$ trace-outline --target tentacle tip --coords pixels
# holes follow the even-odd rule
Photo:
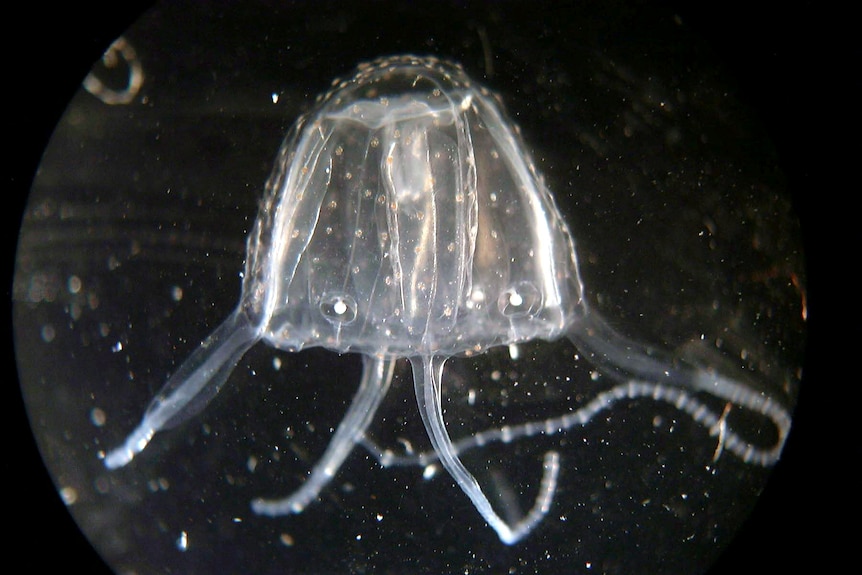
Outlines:
[[[145,449],[154,435],[155,431],[152,427],[142,424],[139,428],[129,435],[125,442],[120,446],[110,451],[104,457],[104,465],[111,470],[122,467],[131,462],[134,457]]]
[[[103,463],[107,469],[112,470],[122,467],[129,463],[132,459],[134,455],[132,451],[123,447],[116,448],[103,457]]]
[[[256,498],[250,502],[250,506],[253,512],[258,515],[267,515],[266,510],[267,506],[264,500],[260,498]]]
[[[511,546],[517,543],[521,540],[523,536],[519,536],[514,534],[503,535],[498,533],[500,539],[502,543],[506,545]]]
[[[269,500],[262,498],[256,498],[251,501],[250,505],[252,510],[255,514],[264,516],[275,517],[293,514],[301,514],[305,507],[302,503],[295,501]]]

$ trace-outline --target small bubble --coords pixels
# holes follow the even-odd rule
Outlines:
[[[147,486],[150,491],[154,493],[160,491],[166,491],[169,489],[170,485],[169,481],[163,477],[150,479],[147,483]]]
[[[183,296],[183,289],[179,286],[174,286],[171,290],[171,297],[173,301],[178,302],[182,300]]]
[[[78,495],[76,489],[67,485],[66,487],[62,487],[59,491],[59,493],[65,505],[69,506],[74,504],[77,500]]]
[[[294,539],[291,534],[286,533],[282,533],[279,538],[282,544],[287,547],[292,547],[295,543]]]
[[[50,343],[54,340],[56,336],[56,331],[52,324],[47,324],[42,327],[41,332],[41,337],[46,343]]]
[[[76,294],[80,292],[82,287],[82,282],[78,276],[73,275],[68,278],[67,283],[67,288],[69,293]]]
[[[90,419],[93,424],[97,427],[101,427],[105,424],[106,420],[106,415],[104,411],[97,407],[90,410]]]

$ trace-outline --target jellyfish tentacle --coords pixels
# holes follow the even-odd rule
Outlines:
[[[659,351],[629,339],[615,330],[595,312],[590,312],[571,328],[569,339],[605,373],[620,382],[618,386],[601,394],[590,404],[600,409],[618,400],[648,397],[669,403],[686,412],[698,423],[709,429],[711,435],[720,436],[723,446],[746,463],[768,466],[776,462],[779,458],[791,426],[791,413],[779,396],[761,391],[743,381],[726,377],[713,370],[670,360]],[[727,401],[733,406],[745,409],[769,420],[776,430],[776,439],[771,446],[760,447],[746,440],[740,433],[725,425],[725,419],[697,398],[694,394],[707,394]]]
[[[483,430],[452,442],[452,451],[457,457],[468,451],[496,443],[508,443],[541,435],[549,436],[587,425],[601,412],[608,410],[621,401],[632,401],[642,398],[667,403],[686,413],[696,422],[708,430],[711,436],[719,436],[722,450],[727,450],[746,463],[767,467],[778,460],[791,427],[791,417],[786,408],[772,398],[762,395],[740,383],[704,370],[697,371],[694,391],[705,392],[728,401],[731,408],[744,408],[769,419],[776,429],[777,438],[771,445],[763,447],[756,446],[727,424],[724,414],[720,414],[685,389],[671,385],[635,380],[624,382],[602,392],[576,410],[556,417]],[[433,450],[409,454],[398,454],[382,447],[369,438],[363,438],[361,443],[384,468],[404,466],[427,466],[439,460],[439,455]]]
[[[741,383],[710,371],[699,370],[694,377],[697,389],[727,400],[731,405],[744,408],[768,418],[777,429],[777,438],[771,447],[759,447],[748,441],[732,428],[724,427],[725,417],[711,414],[713,420],[707,426],[712,434],[722,437],[723,448],[729,450],[746,463],[753,463],[764,467],[775,463],[779,458],[791,428],[791,414],[786,408],[773,398],[748,387]],[[700,421],[693,411],[692,416],[696,421]]]
[[[465,494],[469,497],[475,508],[497,534],[502,542],[508,545],[516,543],[532,531],[549,511],[556,487],[559,470],[559,458],[556,452],[549,452],[545,457],[540,491],[530,511],[522,518],[513,524],[507,523],[495,511],[474,476],[464,467],[450,438],[443,419],[441,397],[441,383],[443,367],[447,358],[438,356],[426,356],[411,359],[414,373],[414,386],[420,414],[433,447],[441,463]]]
[[[374,416],[392,381],[395,363],[395,359],[363,355],[363,373],[359,388],[347,412],[337,428],[324,454],[312,469],[308,477],[301,487],[286,497],[277,499],[255,499],[250,503],[254,512],[261,515],[276,516],[301,513],[310,503],[316,499],[321,491],[332,479],[347,457],[364,435]]]
[[[229,377],[242,355],[260,339],[260,331],[241,309],[237,309],[210,335],[202,343],[168,380],[151,402],[137,428],[125,439],[124,443],[106,454],[103,463],[111,470],[128,464],[137,454],[143,451],[156,432],[176,426],[197,414],[215,397]]]

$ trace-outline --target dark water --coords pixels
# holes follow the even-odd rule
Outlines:
[[[611,6],[604,12],[540,19],[529,9],[458,11],[457,26],[440,6],[418,16],[416,9],[382,7],[370,23],[362,11],[285,6],[279,13],[208,10],[158,14],[125,36],[137,50],[146,74],[140,97],[130,105],[110,107],[81,91],[48,149],[37,186],[44,201],[31,203],[24,218],[40,232],[21,238],[28,257],[13,290],[18,316],[17,348],[32,425],[53,478],[74,503],[68,508],[107,562],[121,572],[403,572],[416,563],[426,572],[701,572],[710,564],[748,513],[768,473],[725,456],[713,464],[714,444],[704,431],[670,408],[646,404],[573,434],[555,515],[558,527],[515,549],[502,549],[444,475],[424,482],[419,469],[382,470],[362,452],[354,455],[331,490],[301,516],[263,521],[247,511],[250,498],[292,490],[324,444],[357,383],[358,361],[313,353],[297,357],[260,347],[251,352],[213,413],[166,438],[149,461],[112,475],[103,470],[96,454],[124,434],[168,374],[236,303],[244,242],[278,143],[293,120],[332,79],[362,60],[386,53],[413,51],[454,57],[500,92],[523,131],[582,248],[584,281],[599,307],[634,334],[697,358],[724,361],[690,339],[699,328],[738,336],[725,350],[750,349],[767,382],[794,381],[801,359],[798,314],[805,271],[782,196],[785,183],[761,126],[746,108],[749,96],[728,79],[697,34],[664,9]],[[375,434],[393,440],[417,423],[406,371],[384,417]],[[533,459],[533,445],[508,452],[501,448],[485,455],[507,477]],[[253,474],[254,463],[276,444],[288,451],[282,463]],[[535,373],[525,369],[513,379],[557,377],[552,352]],[[698,226],[720,231],[705,248],[685,241]],[[761,558],[777,551],[755,541],[748,549]],[[468,366],[453,372],[465,379],[482,367]],[[523,477],[527,492],[538,478]]]

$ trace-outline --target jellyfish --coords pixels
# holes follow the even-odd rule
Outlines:
[[[464,452],[487,444],[561,433],[590,421],[622,400],[647,398],[672,404],[720,439],[721,448],[751,465],[768,466],[778,460],[792,420],[783,399],[710,367],[702,367],[621,335],[589,303],[579,269],[575,239],[498,97],[471,79],[459,65],[432,57],[390,56],[359,65],[354,75],[335,81],[310,112],[298,119],[281,146],[248,240],[240,304],[165,383],[125,441],[102,457],[110,470],[125,466],[146,448],[157,432],[177,426],[201,412],[218,393],[245,352],[260,341],[290,353],[317,346],[339,353],[362,353],[363,369],[357,392],[324,453],[300,488],[280,499],[255,499],[250,504],[257,514],[275,516],[300,513],[319,496],[357,444],[368,448],[383,465],[438,461],[504,544],[514,544],[528,535],[550,511],[562,463],[557,451],[548,451],[543,458],[543,475],[532,508],[519,517],[503,519],[481,485],[460,459]],[[496,347],[569,338],[588,361],[615,380],[615,385],[574,410],[547,419],[490,429],[453,441],[443,416],[444,365],[451,356],[476,356]],[[416,456],[395,456],[378,448],[365,434],[391,384],[396,361],[404,357],[411,363],[417,405],[433,451]],[[774,441],[764,446],[736,431],[725,416],[700,398],[713,395],[735,408],[766,418],[775,427]]]

